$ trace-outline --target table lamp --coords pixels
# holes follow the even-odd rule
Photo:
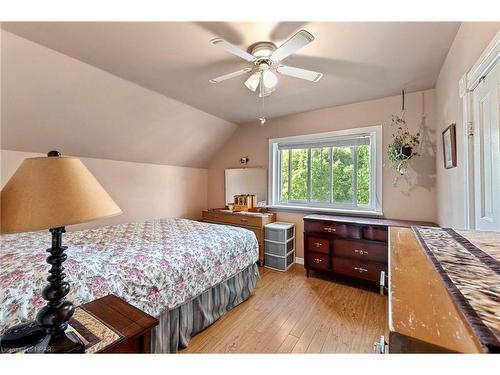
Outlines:
[[[71,157],[62,157],[58,151],[50,151],[46,157],[26,158],[1,191],[0,234],[35,231],[49,229],[52,236],[52,247],[46,250],[51,254],[47,257],[47,262],[51,267],[47,279],[49,283],[41,293],[47,304],[37,313],[35,321],[14,326],[6,330],[0,339],[2,350],[16,348],[29,347],[28,352],[49,352],[78,353],[84,352],[84,344],[73,332],[65,332],[69,321],[74,312],[74,305],[65,299],[70,289],[62,264],[68,258],[64,251],[68,248],[62,245],[62,238],[66,225],[78,224],[121,214],[121,210],[95,178],[79,159]]]

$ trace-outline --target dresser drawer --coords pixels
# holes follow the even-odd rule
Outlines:
[[[387,245],[363,241],[335,240],[333,242],[333,252],[334,256],[346,257],[363,261],[371,261],[383,263],[387,263],[388,253]]]
[[[363,230],[363,238],[370,240],[387,242],[388,240],[388,230],[387,228],[375,227],[364,227]]]
[[[326,254],[320,253],[308,252],[307,255],[307,260],[308,268],[309,268],[322,271],[329,271],[330,269],[329,260],[330,257]]]
[[[261,226],[262,224],[262,219],[259,217],[254,217],[250,215],[231,215],[229,216],[228,217],[228,222],[241,225],[248,226]]]
[[[329,241],[328,239],[309,236],[307,238],[307,251],[314,252],[329,254]]]
[[[203,211],[202,214],[202,219],[204,220],[216,222],[220,222],[224,220],[225,215],[219,213],[213,212],[209,212]]]
[[[339,274],[358,278],[378,283],[380,282],[380,275],[381,271],[387,272],[387,267],[382,264],[376,263],[358,261],[358,260],[343,258],[332,258],[332,264],[333,272]]]
[[[357,239],[361,239],[361,232],[360,227],[353,225],[344,224],[340,223],[328,222],[319,222],[315,221],[313,222],[305,221],[305,232],[315,232],[319,233],[332,234],[337,236]]]
[[[243,214],[240,215],[228,213],[228,214],[217,212],[203,212],[203,220],[214,222],[232,224],[243,226],[249,226],[262,227],[262,218],[258,216],[247,215]]]

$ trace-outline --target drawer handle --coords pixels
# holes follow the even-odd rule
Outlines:
[[[368,253],[368,251],[363,250],[359,249],[355,249],[354,252],[354,253],[362,255],[367,255]]]
[[[380,339],[374,343],[374,353],[377,354],[384,354],[386,353],[386,349],[387,343],[385,342],[385,338],[384,336],[380,336]]]
[[[319,242],[315,242],[314,244],[316,248],[319,248],[323,246],[323,244]]]
[[[354,270],[358,271],[360,273],[368,272],[368,270],[364,268],[360,267],[354,267]]]
[[[248,219],[241,219],[241,222],[248,222]]]
[[[314,261],[317,265],[318,264],[322,262],[324,260],[316,258],[315,257]]]
[[[384,295],[385,285],[385,271],[381,271],[380,274],[380,295]]]
[[[324,227],[323,230],[331,233],[332,232],[336,232],[336,228],[328,227]]]

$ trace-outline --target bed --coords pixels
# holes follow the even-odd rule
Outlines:
[[[154,353],[172,353],[186,347],[191,337],[212,323],[232,308],[247,299],[253,292],[259,277],[257,263],[258,257],[258,242],[253,232],[240,228],[199,222],[176,218],[165,218],[136,223],[124,224],[65,233],[64,244],[68,246],[68,259],[64,264],[72,288],[67,298],[77,305],[111,294],[115,294],[140,309],[159,319],[159,325],[153,330],[151,348]],[[0,302],[0,332],[16,323],[34,319],[36,312],[46,303],[41,296],[41,290],[46,283],[48,266],[45,262],[45,249],[50,247],[50,236],[44,231],[0,236]]]

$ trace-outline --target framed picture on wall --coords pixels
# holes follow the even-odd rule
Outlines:
[[[444,166],[447,169],[449,169],[457,166],[456,141],[456,127],[454,123],[446,128],[442,133],[443,148]]]

